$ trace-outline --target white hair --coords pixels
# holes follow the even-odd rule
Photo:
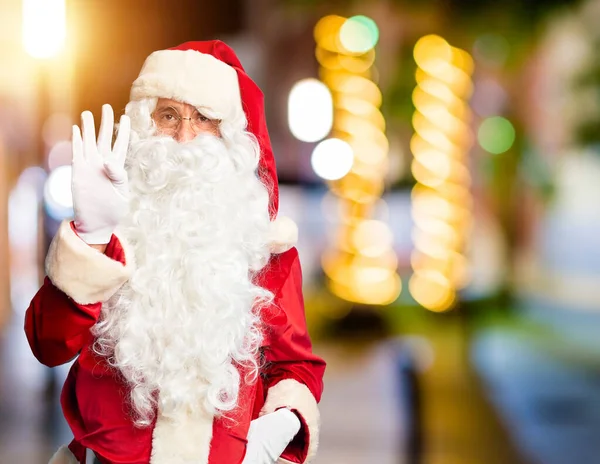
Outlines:
[[[176,419],[181,414],[222,413],[233,409],[237,405],[240,383],[240,371],[246,373],[245,382],[255,382],[259,367],[258,354],[262,338],[260,327],[260,308],[272,301],[273,294],[256,284],[258,274],[270,257],[268,242],[269,218],[268,209],[269,193],[256,174],[259,158],[259,150],[255,138],[244,130],[245,122],[221,122],[221,138],[203,135],[182,145],[167,137],[156,137],[151,115],[157,100],[130,102],[125,111],[131,118],[133,135],[126,165],[130,180],[132,213],[119,230],[135,251],[136,269],[129,282],[103,306],[101,319],[92,330],[97,339],[93,348],[119,370],[131,388],[130,397],[138,426],[151,425],[157,406],[162,414]]]

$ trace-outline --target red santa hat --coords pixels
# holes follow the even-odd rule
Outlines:
[[[220,40],[187,42],[173,48],[154,52],[146,59],[139,76],[133,83],[130,96],[132,101],[147,98],[168,98],[187,103],[199,108],[205,108],[222,120],[237,120],[245,116],[248,125],[246,129],[255,136],[260,147],[259,175],[269,191],[270,197],[269,211],[272,219],[272,252],[280,253],[294,246],[297,239],[297,227],[289,218],[281,217],[276,219],[279,201],[278,184],[275,161],[266,124],[263,93],[254,81],[248,76],[232,48]]]

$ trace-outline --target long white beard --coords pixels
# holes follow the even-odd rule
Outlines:
[[[256,273],[268,262],[268,192],[256,175],[257,160],[249,139],[229,147],[221,139],[210,136],[200,136],[190,143],[178,144],[170,139],[154,137],[132,143],[127,164],[130,182],[132,214],[120,228],[120,233],[135,250],[136,270],[128,283],[103,306],[101,321],[94,328],[96,351],[108,357],[110,363],[119,369],[131,388],[131,400],[138,426],[151,424],[157,406],[162,414],[175,419],[183,414],[219,413],[233,409],[237,403],[241,378],[236,365],[249,366],[254,376],[257,371],[257,355],[261,340],[258,324],[260,306],[273,296],[267,291],[254,284]]]

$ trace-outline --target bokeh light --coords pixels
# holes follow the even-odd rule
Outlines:
[[[381,221],[373,220],[366,220],[361,222],[354,230],[352,236],[352,240],[354,247],[358,250],[361,255],[368,257],[375,257],[380,256],[392,248],[393,242],[393,235],[391,230],[387,224]]]
[[[508,95],[506,91],[496,79],[492,78],[481,78],[478,81],[471,103],[473,109],[480,117],[489,117],[501,113],[504,109],[508,101]]]
[[[416,63],[424,71],[435,75],[442,71],[449,70],[448,65],[452,58],[452,49],[448,42],[441,37],[436,35],[430,35],[420,38],[415,45],[413,55]]]
[[[364,53],[375,47],[379,38],[379,30],[376,24],[372,19],[365,16],[359,15],[347,19],[341,27],[339,35],[341,44],[347,51],[355,53]]]
[[[457,291],[468,283],[470,277],[468,262],[464,255],[471,219],[472,198],[469,189],[471,179],[467,165],[467,155],[474,140],[470,128],[471,112],[468,103],[473,87],[470,76],[474,67],[473,60],[467,52],[451,46],[447,41],[437,35],[430,35],[420,39],[415,45],[414,57],[418,67],[416,74],[417,85],[412,95],[415,108],[412,121],[414,132],[410,145],[414,157],[411,167],[413,176],[417,182],[411,194],[414,225],[412,236],[414,248],[411,258],[413,274],[409,282],[409,290],[415,301],[425,308],[437,312],[451,309],[456,300]]]
[[[22,6],[23,18],[23,26],[22,30],[23,38],[23,44],[26,52],[35,58],[42,59],[50,58],[58,54],[64,46],[66,34],[66,9],[65,0],[23,0]]]
[[[320,65],[319,74],[322,81],[331,90],[334,106],[332,134],[336,137],[320,142],[315,149],[311,160],[314,171],[321,177],[330,181],[329,186],[338,202],[327,201],[324,205],[334,230],[328,233],[329,243],[322,257],[322,266],[327,278],[328,289],[334,294],[347,301],[372,305],[384,305],[392,303],[400,294],[403,285],[397,272],[398,260],[393,245],[393,237],[388,225],[384,221],[374,219],[375,207],[381,200],[389,167],[389,142],[385,134],[386,122],[381,110],[382,94],[376,82],[377,74],[374,64],[376,56],[374,48],[379,38],[379,31],[374,21],[364,16],[355,16],[348,19],[337,16],[326,16],[317,23],[314,32],[316,43],[315,55]]]
[[[318,51],[322,50],[335,53],[339,50],[339,33],[340,29],[347,19],[337,15],[329,15],[320,19],[315,26],[314,31],[314,37],[317,44],[317,59],[319,55]]]
[[[318,176],[327,180],[336,180],[345,176],[352,168],[354,157],[352,147],[346,142],[336,138],[330,138],[319,143],[315,148],[312,154],[311,163],[313,169]]]
[[[503,117],[496,116],[485,119],[480,125],[477,136],[480,146],[485,150],[493,154],[500,154],[509,150],[515,142],[516,133],[514,128],[510,121]]]
[[[288,100],[288,121],[290,130],[295,137],[300,140],[306,142],[315,142],[321,140],[329,134],[333,123],[333,108],[332,97],[330,92],[326,85],[316,79],[308,78],[297,82],[291,89]]]
[[[456,298],[456,293],[451,282],[440,272],[433,270],[416,271],[409,281],[409,289],[411,294],[416,301],[424,307],[435,312],[442,312],[452,308]]]
[[[44,186],[44,201],[48,214],[56,220],[62,220],[68,217],[72,216],[73,201],[71,187],[72,168],[70,164],[55,168],[49,175]]]

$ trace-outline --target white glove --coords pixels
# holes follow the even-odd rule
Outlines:
[[[83,140],[78,126],[73,126],[72,159],[72,189],[74,213],[74,224],[79,236],[88,244],[104,244],[108,243],[115,228],[121,219],[127,214],[129,206],[129,198],[128,178],[124,166],[129,141],[130,123],[128,116],[121,116],[119,131],[114,146],[111,148],[114,125],[114,117],[112,107],[107,104],[102,106],[102,119],[97,142],[93,116],[88,110],[82,113]]]
[[[288,445],[300,430],[301,424],[298,418],[292,411],[284,408],[258,418],[251,422],[248,434],[248,443],[245,457],[242,464],[274,464]]]

